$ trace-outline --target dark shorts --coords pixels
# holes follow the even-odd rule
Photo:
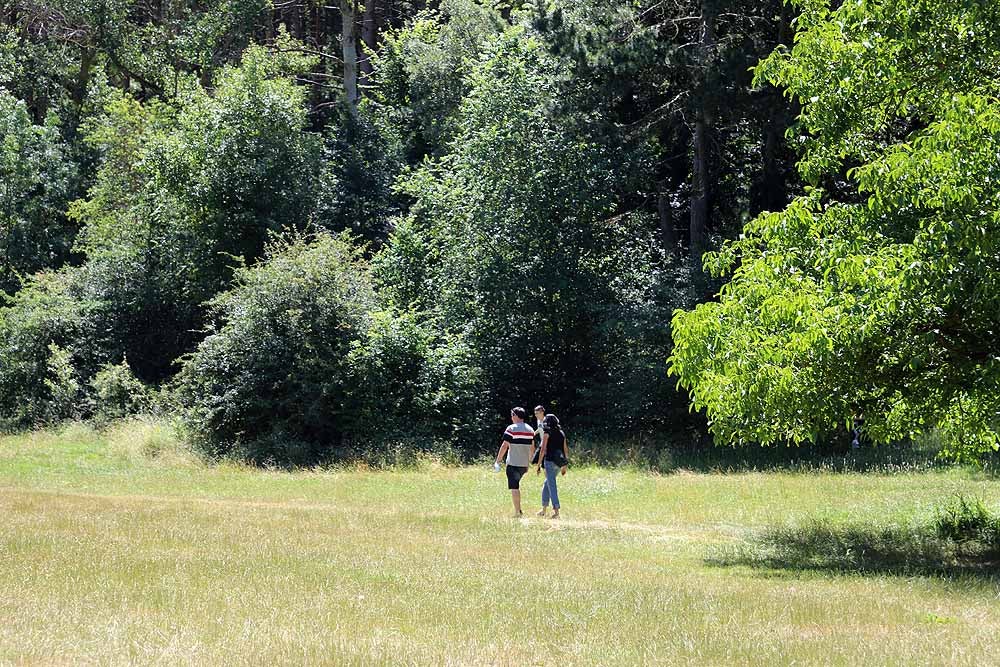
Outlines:
[[[519,484],[522,477],[527,473],[528,467],[526,466],[516,466],[506,465],[506,472],[508,483],[508,489],[519,489]]]

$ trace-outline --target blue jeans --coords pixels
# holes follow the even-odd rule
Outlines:
[[[542,507],[548,507],[551,499],[552,507],[557,511],[560,507],[557,486],[557,479],[560,469],[558,465],[551,461],[544,461],[545,476],[546,480],[543,485],[542,492]]]

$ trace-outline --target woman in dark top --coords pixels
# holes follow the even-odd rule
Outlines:
[[[568,463],[568,442],[557,417],[553,414],[549,414],[544,417],[542,429],[543,431],[538,465],[536,469],[537,475],[544,465],[546,482],[542,486],[542,509],[538,512],[538,516],[545,516],[550,502],[554,511],[551,518],[559,518],[560,504],[558,496],[557,481],[558,474],[566,475]]]

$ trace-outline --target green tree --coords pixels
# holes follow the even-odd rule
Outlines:
[[[781,137],[791,121],[790,105],[773,86],[753,87],[749,68],[780,43],[790,41],[791,10],[779,0],[760,2],[719,2],[715,0],[685,0],[674,2],[633,2],[629,0],[558,0],[537,5],[532,14],[534,26],[550,50],[571,62],[572,91],[562,102],[568,109],[600,109],[607,125],[604,133],[656,157],[635,189],[623,195],[623,207],[640,207],[657,215],[662,246],[675,255],[687,248],[693,269],[692,297],[699,300],[709,297],[711,286],[701,273],[701,255],[721,238],[737,236],[745,221],[760,211],[783,208],[795,179],[789,178],[793,160]]]
[[[846,174],[857,191],[844,198],[835,190],[816,188],[783,211],[759,217],[745,229],[746,236],[706,259],[706,267],[732,277],[715,302],[675,315],[672,370],[691,392],[695,407],[706,411],[719,441],[806,441],[862,415],[870,438],[883,443],[937,427],[945,433],[951,454],[973,457],[998,446],[1000,361],[995,343],[1000,320],[997,265],[1000,260],[1000,175],[995,162],[1000,145],[1000,78],[989,73],[1000,72],[1000,4],[974,1],[882,0],[877,2],[850,0],[835,8],[823,1],[803,2],[795,48],[778,50],[758,68],[757,76],[786,87],[803,105],[798,125],[805,148],[799,169],[811,183],[827,184]]]
[[[505,23],[499,13],[487,5],[471,0],[443,0],[438,11],[424,11],[403,29],[386,33],[383,45],[376,58],[377,71],[374,76],[373,99],[381,106],[400,129],[406,142],[410,161],[416,164],[427,154],[441,155],[457,131],[457,115],[460,103],[469,90],[466,73],[477,60],[486,44],[503,30]]]
[[[395,190],[396,181],[403,168],[403,147],[394,128],[382,121],[378,114],[371,113],[369,105],[363,105],[356,115],[343,110],[337,122],[331,123],[324,134],[321,164],[318,177],[315,223],[324,229],[335,232],[348,230],[366,240],[380,243],[385,240],[391,220],[400,210],[403,204]]]
[[[15,294],[0,311],[0,428],[17,428],[28,427],[55,419],[86,414],[87,408],[83,388],[86,381],[107,360],[103,353],[107,346],[103,344],[104,321],[99,304],[87,300],[80,275],[83,268],[68,267],[58,272],[41,272],[29,279],[26,286]]]
[[[204,317],[202,304],[228,285],[234,265],[259,259],[270,234],[289,228],[305,228],[313,208],[321,138],[306,130],[305,91],[287,75],[301,62],[286,56],[275,57],[259,46],[248,49],[240,66],[223,68],[212,92],[191,79],[185,82],[175,106],[155,102],[141,103],[127,95],[112,92],[102,115],[89,121],[88,141],[98,149],[103,163],[88,198],[74,203],[72,214],[85,228],[81,240],[95,297],[117,310],[113,328],[119,359],[126,354],[139,378],[154,383],[174,374],[173,361],[196,344]]]
[[[33,125],[25,104],[0,88],[0,292],[12,293],[20,287],[22,278],[44,268],[57,267],[69,260],[77,228],[67,219],[66,209],[78,186],[78,173],[67,146],[59,131],[58,120],[54,114],[50,114],[43,125]]]
[[[0,23],[9,25],[19,37],[18,58],[26,66],[18,85],[37,92],[33,102],[43,116],[49,106],[73,102],[78,106],[83,100],[91,77],[98,67],[104,68],[115,85],[144,99],[159,95],[173,96],[183,75],[196,74],[208,83],[220,67],[237,60],[250,43],[261,18],[270,7],[264,0],[211,0],[204,2],[153,3],[146,0],[110,0],[99,2],[84,0],[46,0],[30,3],[14,0],[0,10]],[[42,75],[40,82],[27,77],[32,74]]]
[[[556,113],[563,90],[563,66],[520,28],[513,28],[493,42],[467,80],[470,91],[461,105],[450,153],[416,171],[403,187],[415,200],[411,217],[399,226],[376,264],[376,274],[385,291],[398,305],[436,314],[444,329],[469,341],[499,414],[513,401],[540,400],[582,413],[608,403],[593,390],[609,376],[609,368],[631,352],[626,346],[604,346],[610,309],[624,298],[615,286],[644,272],[647,282],[655,264],[632,252],[651,225],[640,216],[624,215],[615,209],[621,173],[630,173],[629,156],[591,136],[591,116]]]

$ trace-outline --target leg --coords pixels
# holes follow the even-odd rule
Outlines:
[[[546,482],[543,482],[541,497],[542,495],[542,506],[540,510],[536,513],[537,516],[544,517],[547,511],[549,503],[549,496]]]
[[[557,483],[557,477],[559,472],[559,468],[554,462],[546,461],[545,464],[546,483],[556,517],[560,508],[560,504],[558,496]]]
[[[508,488],[511,492],[512,501],[515,511],[515,516],[521,516],[522,512],[521,507],[521,498],[519,485],[522,477],[528,468],[524,467],[517,467],[508,465],[506,469],[508,484]]]

